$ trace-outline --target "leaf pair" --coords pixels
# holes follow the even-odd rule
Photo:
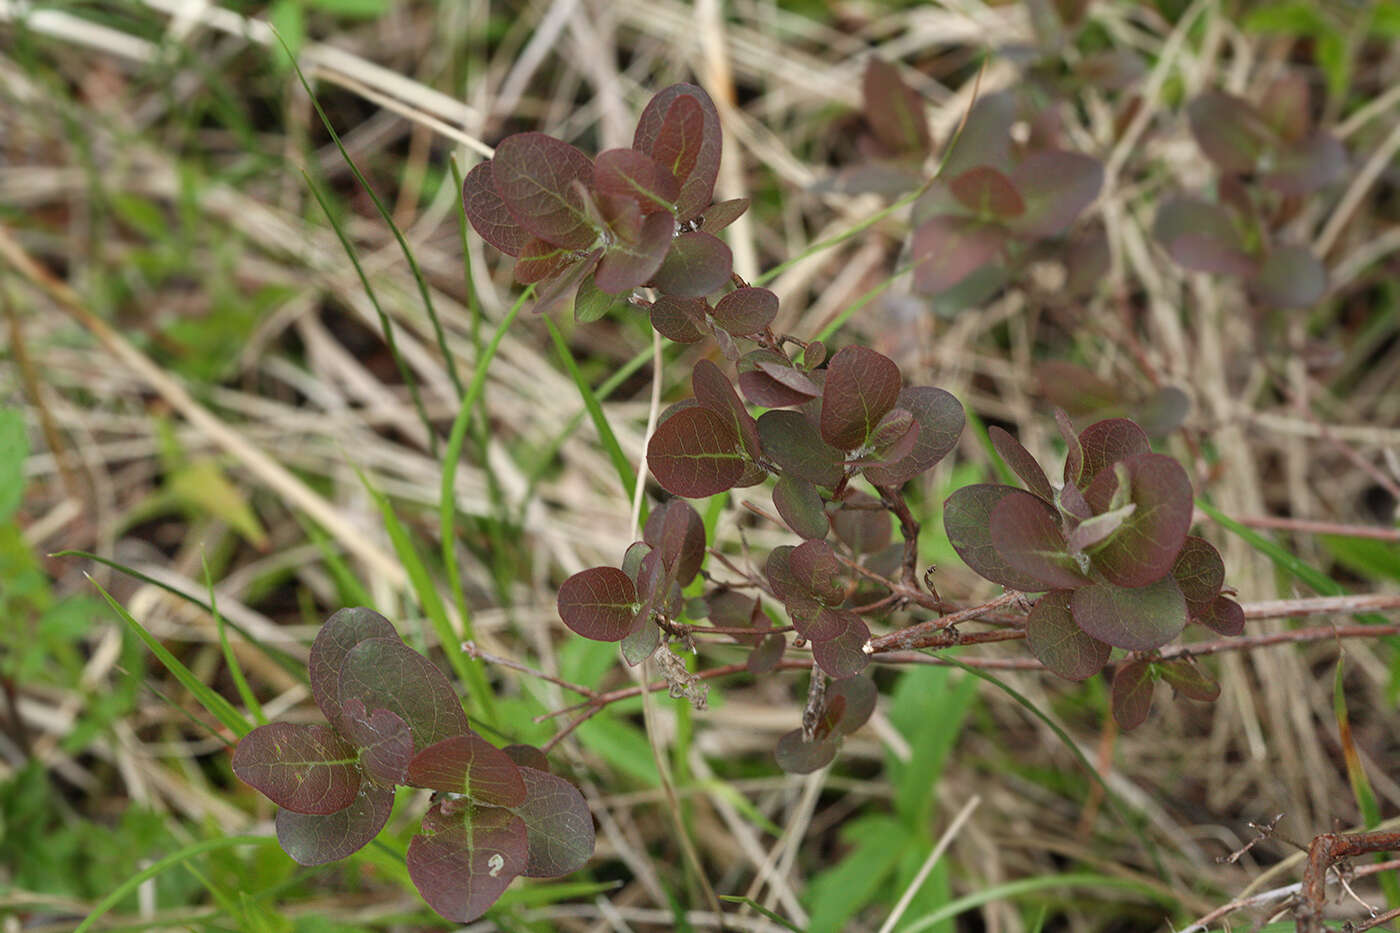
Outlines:
[[[811,643],[814,661],[830,676],[843,679],[860,673],[869,664],[869,656],[863,650],[870,637],[868,627],[859,615],[844,608],[848,595],[848,583],[844,568],[827,542],[815,538],[797,546],[779,546],[771,551],[765,564],[765,575],[773,592],[783,603],[798,635]]]
[[[1187,535],[1193,511],[1191,485],[1182,466],[1168,456],[1152,453],[1145,432],[1127,419],[1105,419],[1074,435],[1067,418],[1059,412],[1061,430],[1068,447],[1062,486],[1056,490],[1028,451],[1006,432],[993,426],[988,432],[997,451],[1030,491],[996,485],[974,485],[956,491],[945,504],[945,528],[957,553],[978,573],[1009,588],[1029,592],[1048,592],[1035,604],[1027,620],[1027,647],[1049,669],[1072,680],[1084,680],[1107,664],[1112,646],[1140,652],[1159,648],[1179,635],[1190,620],[1224,633],[1238,634],[1244,621],[1237,605],[1221,595],[1225,568],[1210,543]]]
[[[775,753],[779,766],[789,773],[811,773],[830,763],[834,758],[845,737],[860,728],[873,715],[878,695],[875,685],[869,678],[850,676],[832,681],[826,688],[823,705],[809,739],[800,728],[785,734],[780,738]]]
[[[469,222],[486,241],[516,259],[515,275],[521,283],[539,283],[539,311],[571,298],[581,319],[595,318],[637,287],[650,283],[668,295],[693,299],[717,290],[729,280],[732,259],[729,249],[713,235],[722,220],[736,218],[746,204],[717,208],[716,223],[696,223],[710,203],[720,160],[722,137],[717,110],[702,88],[678,83],[656,94],[641,114],[631,148],[607,150],[592,160],[570,144],[538,132],[514,134],[501,141],[493,158],[474,167],[463,181],[463,202]]]
[[[448,918],[463,921],[480,916],[533,857],[531,846],[521,842],[518,859],[499,833],[519,822],[521,833],[549,845],[565,824],[578,833],[580,850],[559,874],[579,868],[592,851],[592,823],[581,795],[563,780],[516,764],[518,759],[533,766],[544,763],[540,753],[522,746],[500,751],[471,730],[456,692],[439,668],[402,642],[391,622],[369,609],[341,609],[327,620],[310,650],[309,677],[314,697],[330,725],[274,723],[256,728],[241,740],[231,760],[235,774],[279,805],[276,824],[280,845],[299,864],[314,865],[344,858],[368,843],[382,828],[393,806],[395,785],[404,784],[446,792],[463,802],[462,819],[480,821],[485,829],[442,835],[445,816],[435,810],[424,826],[434,855],[426,861],[410,853],[409,872],[425,899]],[[455,858],[465,867],[446,880],[431,866]],[[494,848],[479,867],[473,854],[486,838]],[[531,781],[546,788],[550,804],[542,806],[531,791]]]

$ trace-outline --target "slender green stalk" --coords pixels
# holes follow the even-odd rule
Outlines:
[[[245,705],[258,725],[265,725],[268,720],[260,703],[251,689],[228,639],[224,618],[218,609],[211,573],[206,559],[201,555],[210,606],[215,620],[223,655],[237,690]]]

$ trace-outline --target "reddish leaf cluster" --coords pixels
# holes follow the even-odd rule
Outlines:
[[[578,870],[593,852],[593,825],[586,802],[570,782],[548,772],[543,754],[528,746],[495,747],[472,730],[448,679],[435,665],[406,645],[386,618],[366,608],[341,609],[327,620],[310,650],[309,675],[313,696],[330,725],[277,723],[257,727],[239,742],[232,759],[234,774],[279,805],[275,826],[281,847],[299,864],[315,865],[347,857],[375,838],[389,817],[397,784],[439,791],[406,853],[408,871],[423,898],[446,919],[465,923],[484,914],[516,876],[552,877]]]
[[[1215,202],[1185,195],[1166,201],[1158,211],[1153,233],[1176,263],[1187,269],[1243,279],[1258,300],[1275,307],[1307,307],[1320,299],[1327,289],[1327,271],[1307,246],[1277,242],[1275,233],[1299,215],[1304,198],[1338,181],[1346,173],[1347,153],[1335,136],[1313,127],[1309,88],[1303,76],[1291,72],[1270,83],[1257,106],[1229,94],[1212,90],[1196,98],[1186,107],[1190,128],[1201,149],[1221,173]]]
[[[476,166],[463,181],[463,200],[468,220],[484,240],[516,259],[515,276],[521,283],[537,283],[540,311],[572,302],[581,321],[595,319],[640,286],[649,285],[675,300],[698,299],[719,289],[730,280],[732,258],[729,248],[713,234],[743,213],[747,200],[710,205],[723,144],[718,114],[707,94],[697,86],[678,83],[656,94],[640,116],[631,148],[607,150],[592,160],[570,144],[538,132],[515,134],[501,141],[493,158]],[[739,299],[715,316],[722,327],[748,328],[764,311]]]
[[[945,504],[944,522],[951,543],[968,565],[986,578],[1018,591],[1046,593],[1032,607],[1026,623],[1027,643],[1033,654],[1052,671],[1072,680],[1084,680],[1104,667],[1114,647],[1148,653],[1175,639],[1191,621],[1226,635],[1240,634],[1245,620],[1240,606],[1223,594],[1225,570],[1219,554],[1208,542],[1188,534],[1193,511],[1192,488],[1185,471],[1173,458],[1152,452],[1145,432],[1131,420],[1113,418],[1093,423],[1076,436],[1062,412],[1058,420],[1068,451],[1061,487],[1055,488],[1029,452],[1006,432],[994,427],[988,431],[998,452],[1027,488],[976,484],[956,491]],[[1115,679],[1115,715],[1126,729],[1139,724],[1147,709],[1126,684],[1150,671],[1147,661],[1120,666]],[[1203,697],[1214,689],[1185,687],[1204,679],[1184,662],[1161,666],[1165,677],[1191,696]]]

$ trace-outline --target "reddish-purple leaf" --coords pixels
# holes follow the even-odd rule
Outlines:
[[[527,242],[521,250],[514,268],[515,279],[522,284],[536,283],[557,275],[570,264],[579,258],[575,250],[562,247],[536,237]]]
[[[742,403],[729,380],[718,366],[707,360],[701,359],[695,364],[692,374],[692,388],[697,402],[729,422],[738,436],[745,454],[751,459],[757,459],[761,452],[761,444],[756,422]]]
[[[1112,688],[1112,706],[1114,718],[1124,731],[1130,731],[1145,721],[1150,710],[1154,683],[1151,674],[1151,663],[1142,659],[1122,664],[1115,673]]]
[[[387,821],[392,810],[395,796],[393,788],[365,781],[350,805],[334,813],[321,815],[298,813],[285,808],[278,811],[275,820],[276,833],[281,847],[294,861],[305,866],[319,865],[345,858],[357,851],[376,837]]]
[[[404,783],[407,767],[413,753],[412,733],[407,723],[398,715],[386,709],[367,711],[358,699],[351,698],[345,705],[343,727],[345,736],[359,748],[360,763],[364,770],[381,783],[392,785]]]
[[[739,388],[747,399],[754,404],[772,408],[779,408],[802,404],[810,399],[820,395],[820,388],[805,374],[793,368],[787,360],[773,351],[760,349],[744,355],[739,361]],[[795,377],[801,377],[801,383],[795,382]]]
[[[930,150],[931,142],[923,100],[903,80],[893,66],[878,58],[873,57],[868,60],[863,76],[862,87],[865,117],[874,135],[885,148],[894,155],[922,156]]]
[[[690,498],[702,498],[732,489],[744,474],[746,460],[741,439],[730,421],[706,407],[693,407],[678,412],[659,424],[648,445],[647,462],[654,477],[671,494]]]
[[[1083,84],[1100,90],[1119,91],[1126,89],[1141,80],[1146,74],[1146,65],[1140,55],[1128,48],[1101,52],[1085,56],[1075,68],[1075,74]]]
[[[308,673],[314,700],[331,725],[341,729],[341,709],[339,697],[339,675],[346,656],[356,644],[369,638],[399,638],[396,628],[384,617],[366,607],[344,608],[330,616],[320,629],[310,651]]]
[[[1174,386],[1165,386],[1158,389],[1132,409],[1132,417],[1150,437],[1162,438],[1169,434],[1183,423],[1190,411],[1191,405],[1189,396],[1182,390]]]
[[[622,656],[628,665],[634,667],[653,655],[661,643],[661,632],[659,626],[651,620],[650,604],[639,611],[634,621],[634,626],[622,640],[620,644]]]
[[[827,739],[815,740],[811,742],[804,741],[802,729],[797,729],[783,735],[779,740],[775,752],[775,757],[780,768],[787,773],[804,774],[815,772],[828,764],[834,759],[838,746],[837,742]]]
[[[814,644],[824,642],[842,635],[849,628],[851,613],[847,611],[835,610],[824,606],[818,598],[804,589],[798,597],[789,599],[785,604],[794,628],[799,636]]]
[[[664,294],[686,298],[699,298],[717,290],[730,280],[732,268],[732,254],[728,246],[711,234],[700,232],[691,232],[675,237],[668,253],[653,278],[654,286]]]
[[[764,358],[756,359],[757,369],[778,383],[785,389],[794,392],[800,400],[788,404],[801,404],[822,394],[822,388],[806,373],[786,363]]]
[[[1328,133],[1318,133],[1274,155],[1273,169],[1262,174],[1260,181],[1265,185],[1289,196],[1305,196],[1333,184],[1345,175],[1349,162],[1345,148],[1337,138]]]
[[[610,294],[624,294],[650,280],[659,270],[673,243],[674,221],[667,213],[655,213],[645,217],[635,243],[618,238],[608,246],[597,266],[596,280],[599,288]]]
[[[1058,236],[1064,233],[1085,208],[1097,197],[1103,181],[1103,166],[1099,161],[1083,154],[1056,150],[1035,152],[1022,161],[1011,174],[1011,181],[1024,199],[1025,211],[1009,222],[1013,230],[1024,235],[1036,237]]]
[[[972,218],[949,215],[940,215],[928,219],[915,230],[912,242],[912,256],[915,263],[914,288],[924,295],[936,295],[947,291],[962,282],[975,271],[997,259],[1006,244],[1007,234],[1000,225]]]
[[[1276,76],[1267,85],[1258,105],[1259,116],[1284,143],[1296,143],[1305,137],[1312,125],[1311,114],[1310,92],[1307,78],[1300,71],[1289,71]]]
[[[532,237],[530,233],[521,227],[495,189],[492,172],[492,160],[487,160],[480,163],[469,172],[463,182],[462,196],[465,212],[473,228],[485,241],[508,255],[517,256]]]
[[[1200,537],[1187,536],[1174,562],[1171,572],[1186,599],[1190,616],[1194,618],[1207,611],[1221,591],[1224,582],[1225,568],[1219,553],[1210,543]]]
[[[918,425],[918,433],[913,450],[904,458],[864,467],[863,474],[870,482],[882,486],[899,486],[930,469],[945,457],[955,446],[965,423],[965,415],[961,405],[953,395],[941,389],[925,386],[916,386],[903,389],[896,398],[896,406],[911,411]]]
[[[1307,247],[1295,245],[1284,245],[1275,248],[1265,257],[1249,287],[1252,293],[1271,306],[1279,308],[1304,308],[1314,305],[1326,293],[1328,282],[1326,269]]]
[[[1219,684],[1193,663],[1187,660],[1177,660],[1160,664],[1158,668],[1164,680],[1178,692],[1191,699],[1203,702],[1214,702],[1221,693]]]
[[[550,770],[547,758],[542,750],[532,745],[520,744],[512,744],[501,749],[505,754],[520,767],[527,767],[546,772]]]
[[[703,339],[708,331],[705,321],[708,306],[704,301],[697,299],[685,299],[661,294],[653,304],[649,312],[652,327],[663,336],[678,343],[694,343]]]
[[[880,507],[878,500],[862,493],[856,493],[845,500],[840,509],[831,515],[830,523],[838,538],[858,554],[878,552],[889,544],[892,534],[892,521],[889,512]]]
[[[1063,409],[1057,407],[1054,411],[1057,428],[1067,448],[1066,459],[1063,470],[1064,486],[1061,491],[1062,498],[1069,489],[1078,490],[1078,485],[1083,469],[1083,452],[1076,432],[1069,417]],[[1070,509],[1071,513],[1081,518],[1086,518],[1090,515],[1081,495],[1079,503],[1084,506],[1082,511],[1078,508]]]
[[[783,471],[821,486],[834,486],[843,476],[842,452],[827,443],[811,420],[801,412],[784,410],[766,411],[757,421],[763,452]]]
[[[779,302],[777,295],[768,289],[756,287],[742,287],[721,298],[716,305],[713,314],[716,323],[734,336],[745,336],[761,332],[771,324],[777,314]]]
[[[345,657],[339,680],[339,695],[342,708],[352,699],[359,700],[368,711],[384,709],[396,714],[408,724],[417,750],[448,737],[468,732],[468,723],[459,698],[445,674],[433,663],[398,639],[376,638],[360,642]]]
[[[557,606],[560,617],[571,630],[586,638],[599,641],[612,642],[621,640],[631,628],[638,598],[637,590],[631,578],[620,569],[611,567],[595,567],[573,575],[562,584],[557,595]]]
[[[794,549],[789,556],[789,566],[793,576],[803,589],[815,596],[825,605],[836,606],[844,599],[846,590],[845,569],[828,543],[823,540],[808,540]]]
[[[944,526],[950,542],[961,558],[981,576],[1014,590],[1037,593],[1047,588],[1044,582],[1012,567],[994,542],[990,526],[990,517],[995,506],[1009,495],[1030,496],[1022,490],[1004,485],[975,484],[960,488],[949,497],[944,506]]]
[[[652,511],[645,525],[643,533],[644,541],[658,551],[665,566],[675,568],[675,581],[686,587],[696,576],[704,560],[706,540],[704,522],[696,511],[688,503],[678,499],[673,499]]]
[[[828,686],[826,694],[827,705],[830,710],[837,699],[844,701],[840,717],[830,724],[828,735],[844,736],[853,733],[866,723],[874,712],[879,692],[870,678],[858,677],[849,677],[832,681]]]
[[[526,791],[520,770],[511,758],[473,731],[443,740],[419,751],[410,762],[407,781],[410,785],[461,794],[481,803],[503,807],[518,807],[524,800]]]
[[[1224,596],[1218,596],[1205,611],[1194,616],[1194,620],[1219,634],[1227,636],[1236,636],[1243,633],[1246,620],[1241,606],[1233,600]]]
[[[608,149],[596,157],[593,168],[593,186],[599,193],[613,196],[633,198],[640,204],[643,213],[662,211],[671,212],[680,191],[679,183],[670,170],[646,153],[630,149]]]
[[[841,450],[852,450],[863,445],[880,419],[895,406],[902,384],[900,373],[893,361],[877,352],[861,346],[849,346],[837,353],[829,363],[822,396],[821,417],[821,435],[826,442]]]
[[[1058,510],[1039,497],[1020,490],[1002,496],[991,510],[989,517],[989,534],[999,554],[1012,569],[1040,582],[1039,589],[1076,588],[1088,582],[1079,569],[1061,530]]]
[[[1081,553],[1109,539],[1136,510],[1136,505],[1130,502],[1125,505],[1107,512],[1084,519],[1075,525],[1067,537],[1068,546],[1072,553]]]
[[[775,669],[784,654],[787,643],[784,637],[779,634],[770,634],[752,651],[746,662],[746,670],[750,673],[757,675],[767,673]]]
[[[527,877],[546,878],[569,874],[581,868],[593,854],[595,840],[593,823],[588,805],[577,789],[565,779],[530,767],[521,767],[521,774],[527,788],[527,797],[523,804],[511,810],[525,822],[528,848],[526,864],[523,874]]]
[[[232,769],[241,780],[258,790],[281,807],[301,813],[322,815],[334,813],[347,807],[357,796],[361,781],[356,750],[348,744],[330,727],[318,724],[299,724],[277,722],[257,727],[240,740],[232,757]]]
[[[705,209],[701,229],[705,233],[716,234],[739,219],[750,205],[750,198],[736,198],[715,203]]]
[[[683,222],[697,216],[710,205],[721,159],[722,133],[718,112],[707,93],[700,87],[688,84],[675,84],[657,93],[640,115],[632,147],[647,153],[669,169],[681,183],[681,192],[677,200],[677,219]],[[697,137],[694,105],[698,105],[700,118]]]
[[[1236,276],[1250,276],[1257,268],[1243,234],[1228,211],[1223,207],[1192,198],[1178,197],[1169,200],[1159,208],[1153,227],[1154,236],[1178,264],[1189,270]]]
[[[891,463],[897,463],[914,451],[919,435],[919,429],[912,412],[907,409],[896,407],[887,412],[873,427],[867,440],[867,445],[874,456]]]
[[[409,874],[420,894],[433,909],[445,918],[456,923],[466,923],[481,917],[497,900],[526,864],[527,834],[523,820],[510,811],[494,807],[464,807],[462,801],[445,801],[425,814],[422,831],[411,839],[405,858]]]
[[[780,477],[772,492],[773,503],[779,514],[794,532],[805,539],[820,539],[825,537],[830,528],[830,522],[825,512],[824,501],[814,485],[795,476],[785,475]]]
[[[1001,172],[989,166],[978,166],[967,170],[950,180],[949,189],[960,203],[974,213],[987,218],[1004,220],[1019,216],[1025,211],[1025,204],[1015,185]]]
[[[870,662],[870,656],[863,649],[870,639],[870,633],[864,621],[853,613],[841,613],[846,624],[840,633],[829,639],[812,644],[813,659],[827,675],[837,679],[852,677],[862,672]]]
[[[1054,492],[1043,469],[1026,448],[1004,429],[994,425],[987,428],[989,437],[994,447],[1003,460],[1016,474],[1033,494],[1051,503],[1055,501]]]
[[[584,193],[593,176],[593,164],[580,150],[562,141],[538,132],[511,135],[498,144],[492,164],[492,181],[504,204],[520,225],[535,236],[563,247],[582,250],[589,247],[597,240],[598,230],[585,205]]]
[[[1186,602],[1173,578],[1168,577],[1146,586],[1129,588],[1106,583],[1082,587],[1074,591],[1071,604],[1074,620],[1085,633],[1110,645],[1131,650],[1149,650],[1165,645],[1180,634],[1187,621]]]
[[[598,262],[604,251],[599,247],[577,261],[565,267],[559,274],[536,285],[536,300],[531,312],[537,314],[546,314],[558,308],[569,309],[582,279],[596,268]]]
[[[1169,575],[1187,535],[1193,512],[1193,501],[1190,481],[1183,467],[1172,458],[1161,454],[1148,453],[1134,455],[1121,462],[1129,475],[1130,489],[1128,499],[1137,507],[1115,534],[1093,554],[1093,566],[1112,582],[1125,587],[1143,586]],[[1119,484],[1115,470],[1106,468],[1085,492],[1085,500],[1096,513],[1107,511]]]
[[[1105,282],[1110,271],[1112,256],[1104,226],[1096,224],[1072,234],[1064,248],[1062,258],[1066,273],[1065,291],[1072,297],[1087,298],[1096,295]]]
[[[988,165],[1007,173],[1011,166],[1011,128],[1017,119],[1017,103],[1010,91],[982,95],[973,105],[961,130],[951,141],[952,149],[945,157],[942,174],[950,178],[977,165]]]
[[[762,630],[771,627],[771,622],[759,606],[755,598],[737,590],[720,588],[704,598],[704,616],[715,626],[733,628],[754,627],[754,634],[731,635],[737,643],[752,646],[757,646],[763,637]]]
[[[1199,146],[1212,161],[1224,171],[1234,174],[1251,174],[1274,141],[1272,131],[1256,110],[1243,100],[1223,92],[1208,91],[1192,101],[1187,108],[1188,121]]]
[[[1134,422],[1121,418],[1112,418],[1095,422],[1083,430],[1078,436],[1079,448],[1082,454],[1082,465],[1077,484],[1082,489],[1090,485],[1100,471],[1134,455],[1151,452],[1150,442],[1145,432]]]
[[[1111,650],[1109,645],[1090,636],[1076,625],[1070,609],[1071,591],[1057,590],[1045,594],[1032,608],[1026,620],[1027,645],[1032,654],[1051,671],[1069,680],[1082,681],[1101,670],[1108,660]]]

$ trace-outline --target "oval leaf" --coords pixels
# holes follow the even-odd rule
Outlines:
[[[912,255],[914,263],[914,287],[920,294],[935,295],[948,291],[997,258],[1006,244],[1007,235],[1000,226],[976,219],[949,215],[938,215],[924,222],[916,229],[912,241]]]
[[[751,653],[746,662],[746,669],[749,673],[757,675],[767,673],[775,669],[786,649],[786,641],[781,634],[769,634]]]
[[[418,752],[411,761],[408,770],[408,783],[413,786],[422,787],[464,795],[478,802],[501,807],[519,806],[524,801],[526,789],[518,767],[510,757],[475,733],[469,732],[436,743]]]
[[[366,781],[362,783],[359,793],[350,805],[334,813],[322,815],[298,813],[288,809],[281,809],[276,813],[275,826],[280,847],[297,863],[306,866],[320,865],[348,857],[374,839],[386,823],[392,810],[395,796],[393,788]]]
[[[1109,659],[1111,647],[1087,634],[1075,624],[1070,608],[1071,592],[1062,590],[1046,593],[1032,608],[1026,620],[1027,645],[1032,654],[1052,672],[1072,681],[1082,681],[1101,670]]]
[[[821,417],[821,435],[826,442],[841,450],[852,450],[863,445],[876,425],[896,404],[902,385],[900,373],[893,361],[877,352],[861,346],[849,346],[838,352],[829,363],[822,396]]]
[[[520,226],[495,189],[491,160],[487,160],[474,167],[463,180],[462,198],[466,215],[474,230],[488,243],[510,256],[517,256],[532,238],[531,234]]]
[[[1158,668],[1163,678],[1178,692],[1191,699],[1203,702],[1212,702],[1219,698],[1220,686],[1192,662],[1181,660],[1160,664]]]
[[[359,748],[360,764],[373,778],[384,784],[393,785],[404,783],[408,765],[413,753],[412,733],[407,724],[400,716],[386,709],[377,709],[372,712],[366,711],[360,700],[352,698],[346,703],[344,721],[345,736]]]
[[[349,806],[357,797],[361,782],[356,751],[327,725],[277,722],[255,728],[240,740],[232,757],[232,768],[236,776],[282,807],[299,813],[323,815],[337,812]]]
[[[766,412],[756,421],[763,451],[783,472],[822,486],[834,486],[843,477],[842,452],[825,442],[817,428],[807,416],[797,411],[778,410]]]
[[[852,613],[841,613],[846,626],[834,637],[812,644],[813,658],[825,673],[836,679],[853,677],[863,671],[868,665],[871,658],[863,649],[870,639],[868,627],[860,617]]]
[[[694,343],[703,339],[707,332],[705,320],[709,307],[700,299],[685,299],[662,295],[653,304],[649,313],[652,327],[663,336],[678,343]]]
[[[707,408],[697,406],[680,411],[658,425],[648,444],[647,461],[650,471],[663,488],[674,495],[690,498],[702,498],[732,489],[744,474],[746,462],[739,436],[729,421]]]
[[[560,617],[571,630],[585,638],[607,642],[620,641],[631,628],[638,598],[636,588],[631,578],[617,567],[595,567],[573,575],[562,584],[557,595],[557,606]]]
[[[782,735],[775,750],[775,757],[780,768],[788,773],[803,774],[815,772],[828,764],[834,759],[837,749],[837,743],[829,739],[810,742],[804,741],[801,728]]]
[[[1246,621],[1242,607],[1231,599],[1220,595],[1211,604],[1207,610],[1195,616],[1195,620],[1221,635],[1230,636],[1237,636],[1243,633]]]
[[[645,543],[658,550],[665,567],[675,567],[675,581],[686,587],[696,576],[704,560],[706,540],[704,522],[694,508],[682,500],[673,499],[652,511],[644,527],[643,535]]]
[[[862,92],[865,118],[876,138],[892,155],[923,156],[932,146],[923,100],[903,80],[893,65],[873,56],[867,62],[862,79]]]
[[[956,490],[944,504],[944,524],[950,543],[968,566],[985,578],[1008,588],[1025,592],[1038,592],[1047,588],[1042,581],[1011,566],[996,546],[990,530],[990,516],[996,505],[1009,495],[1030,495],[1014,487],[988,484],[975,484]]]
[[[636,241],[632,242],[618,238],[608,246],[597,266],[596,281],[599,288],[610,294],[622,295],[647,282],[656,274],[672,245],[675,226],[670,214],[659,213],[648,216],[642,223]]]
[[[1174,580],[1168,577],[1146,586],[1130,588],[1101,583],[1075,590],[1071,602],[1074,621],[1087,634],[1110,645],[1131,650],[1151,650],[1166,644],[1178,636],[1184,628],[1187,620],[1186,603]]]
[[[520,771],[526,786],[527,795],[524,803],[512,810],[524,821],[527,835],[527,857],[523,873],[526,877],[545,878],[561,876],[579,870],[593,854],[595,840],[593,823],[588,805],[577,789],[565,779],[531,767],[521,767]]]
[[[965,207],[976,214],[995,219],[1007,219],[1019,216],[1025,211],[1025,203],[1013,183],[1003,174],[990,166],[977,166],[959,174],[949,182],[949,188],[954,196]]]
[[[1130,731],[1145,721],[1151,707],[1153,684],[1149,662],[1140,660],[1126,663],[1119,667],[1115,674],[1112,687],[1112,705],[1114,718],[1123,730]]]
[[[714,292],[730,281],[732,266],[732,253],[727,245],[709,233],[691,232],[675,237],[663,261],[652,280],[655,287],[664,294],[685,298],[699,298]]]
[[[820,539],[825,537],[831,525],[824,508],[824,501],[814,485],[797,477],[785,475],[779,479],[772,492],[773,503],[779,514],[794,532],[805,539]]]
[[[1003,460],[1023,482],[1031,493],[1051,503],[1055,501],[1054,492],[1043,469],[1026,448],[1015,438],[999,426],[988,426],[988,435],[994,447]]]
[[[1151,452],[1150,442],[1146,433],[1136,424],[1128,419],[1114,418],[1102,420],[1090,425],[1079,434],[1078,445],[1083,458],[1078,483],[1081,489],[1088,487],[1100,471],[1134,455]]]
[[[1187,536],[1193,513],[1193,501],[1190,481],[1183,467],[1169,456],[1148,453],[1128,457],[1118,469],[1127,469],[1130,486],[1129,498],[1136,507],[1112,536],[1093,553],[1093,566],[1112,582],[1125,587],[1143,586],[1169,575]],[[1106,511],[1119,484],[1114,470],[1105,470],[1085,492],[1085,500],[1096,513]]]
[[[670,170],[645,153],[632,149],[610,149],[599,154],[593,163],[593,184],[598,193],[636,199],[644,213],[660,211],[672,212],[681,187]]]
[[[439,804],[424,817],[423,830],[411,840],[405,858],[409,874],[420,894],[433,909],[450,921],[465,923],[478,919],[498,900],[513,879],[522,872],[526,862],[527,835],[524,822],[510,811],[493,807],[462,807],[458,800]]]
[[[850,677],[832,681],[827,687],[826,700],[829,710],[838,698],[844,701],[840,716],[829,724],[828,735],[843,736],[853,733],[866,723],[874,713],[879,692],[871,679],[863,677]]]
[[[899,393],[896,404],[912,413],[918,426],[918,434],[913,448],[908,455],[893,461],[863,467],[863,474],[872,483],[882,486],[899,486],[932,468],[955,447],[965,423],[965,415],[961,405],[953,395],[941,389],[925,386],[907,387]]]
[[[469,727],[461,702],[448,679],[436,665],[397,639],[374,638],[359,642],[346,657],[339,677],[339,695],[342,706],[356,699],[368,710],[384,709],[396,714],[408,724],[416,749],[421,749],[449,737],[466,733]]]
[[[1326,293],[1328,282],[1326,269],[1308,248],[1295,245],[1284,245],[1271,250],[1260,266],[1255,277],[1249,284],[1250,290],[1263,301],[1277,308],[1307,308],[1318,302]]]
[[[716,323],[730,334],[736,336],[745,336],[761,332],[769,326],[776,316],[779,304],[778,296],[769,289],[756,287],[742,287],[724,296],[716,304],[713,314]]]
[[[708,94],[699,85],[675,84],[657,93],[640,115],[632,147],[649,154],[672,172],[681,185],[681,192],[677,199],[677,219],[683,222],[696,217],[710,205],[720,164],[722,151],[722,130],[718,113]]]
[[[989,517],[989,534],[1002,558],[1014,570],[1040,582],[1040,589],[1073,589],[1088,582],[1079,569],[1060,528],[1059,512],[1043,500],[1029,493],[1017,490],[1012,494],[1005,494],[991,510]]]
[[[1225,570],[1222,558],[1214,546],[1200,537],[1188,536],[1174,562],[1171,572],[1188,603],[1188,611],[1193,618],[1206,612],[1220,593],[1224,582]]]
[[[579,250],[590,247],[598,237],[598,231],[584,204],[584,191],[592,179],[593,167],[588,157],[575,147],[542,133],[528,132],[510,135],[498,145],[492,163],[492,178],[498,195],[521,226],[535,236],[562,247]]]
[[[1103,183],[1103,165],[1097,160],[1084,154],[1057,150],[1042,150],[1027,156],[1011,174],[1011,181],[1024,200],[1025,210],[1010,221],[1011,228],[1020,234],[1037,237],[1054,237],[1064,234],[1074,221],[1097,197]]]
[[[384,617],[366,607],[344,608],[330,616],[320,629],[310,651],[308,673],[314,700],[331,725],[339,727],[341,722],[341,707],[339,697],[339,675],[346,656],[356,644],[370,638],[399,638],[396,628]]]
[[[731,423],[740,440],[745,453],[751,459],[757,459],[761,452],[761,444],[756,422],[743,404],[733,386],[718,366],[707,360],[702,359],[696,363],[692,373],[692,386],[695,398],[698,403]]]

